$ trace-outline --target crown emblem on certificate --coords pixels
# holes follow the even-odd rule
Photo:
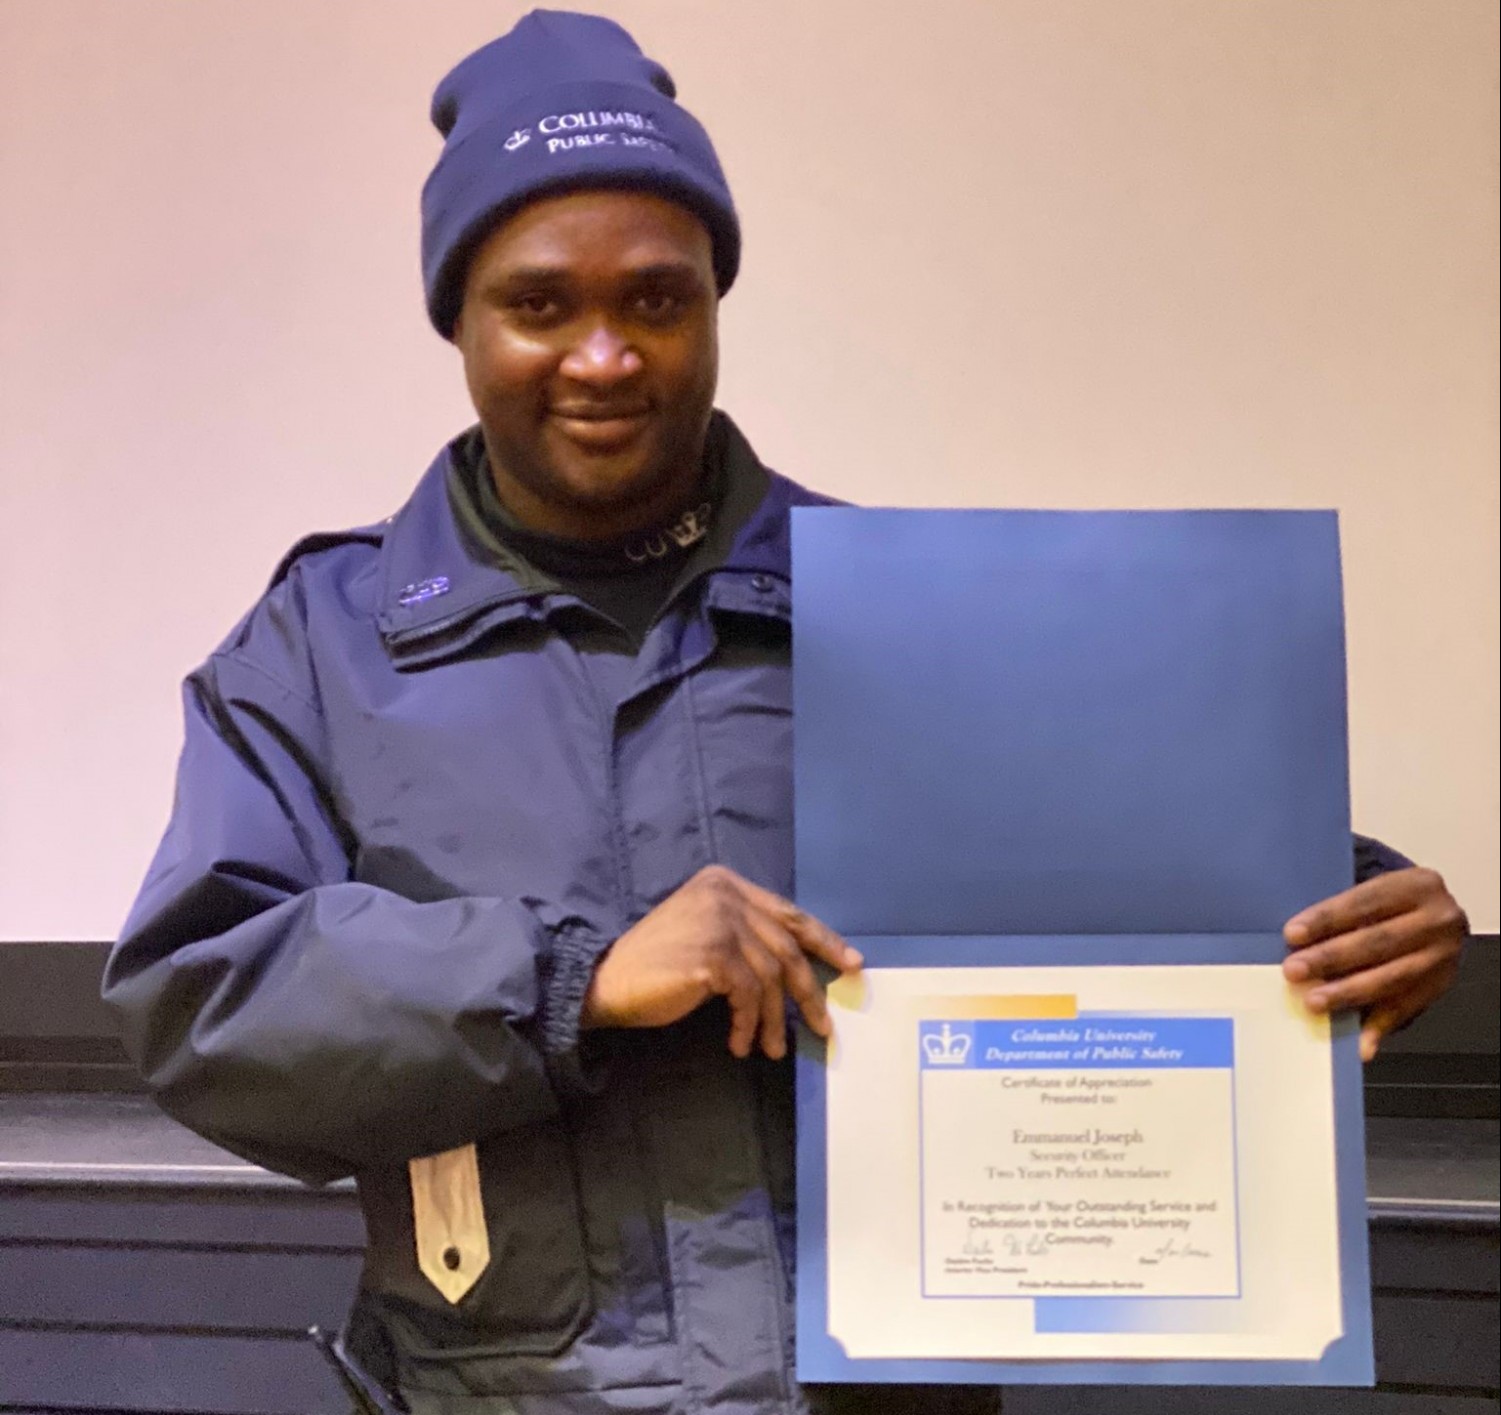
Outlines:
[[[922,1039],[922,1048],[929,1064],[935,1066],[963,1066],[967,1061],[972,1045],[972,1037],[966,1033],[954,1033],[950,1024],[945,1022],[939,1031],[926,1033]]]

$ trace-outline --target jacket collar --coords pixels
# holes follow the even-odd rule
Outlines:
[[[392,657],[412,665],[450,654],[503,624],[543,620],[557,587],[525,565],[503,565],[464,531],[450,501],[449,482],[455,456],[467,432],[444,447],[386,530],[381,553],[381,593],[376,623]],[[789,510],[796,505],[836,504],[763,467],[739,430],[725,414],[716,411],[715,418],[727,462],[728,498],[762,491],[755,507],[741,520],[727,544],[706,542],[709,563],[699,574],[710,579],[706,600],[713,607],[784,617],[790,612]]]

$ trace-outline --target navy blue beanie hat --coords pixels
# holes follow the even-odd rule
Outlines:
[[[586,14],[538,10],[522,18],[510,32],[465,58],[439,83],[430,113],[446,144],[422,194],[424,284],[430,318],[443,337],[450,338],[461,305],[468,264],[479,242],[510,214],[534,198],[582,188],[625,188],[654,192],[684,204],[704,222],[710,234],[719,293],[727,291],[739,268],[740,232],[730,193],[709,138],[697,120],[675,102],[676,87],[665,69],[642,54],[632,37],[614,21]]]

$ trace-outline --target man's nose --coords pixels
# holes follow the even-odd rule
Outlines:
[[[643,365],[641,355],[621,333],[604,320],[592,325],[572,346],[562,362],[561,371],[565,376],[590,384],[610,384],[629,378],[640,371]]]

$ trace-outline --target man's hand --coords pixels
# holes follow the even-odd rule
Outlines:
[[[1312,984],[1304,1000],[1312,1012],[1329,1012],[1358,1007],[1362,1012],[1361,1056],[1366,1062],[1373,1058],[1384,1035],[1415,1017],[1446,990],[1454,978],[1468,926],[1467,918],[1436,872],[1419,867],[1385,873],[1299,913],[1285,925],[1284,936],[1293,953],[1284,961],[1284,974],[1291,982]]]
[[[581,1023],[586,1027],[658,1027],[678,1021],[713,996],[725,996],[732,1013],[728,1047],[736,1057],[749,1056],[759,1034],[761,1049],[771,1058],[786,1055],[785,998],[791,995],[809,1026],[822,1037],[831,1031],[824,995],[808,959],[818,959],[845,973],[860,968],[862,956],[824,925],[784,899],[717,865],[700,871],[618,939],[599,962],[584,1001]]]

